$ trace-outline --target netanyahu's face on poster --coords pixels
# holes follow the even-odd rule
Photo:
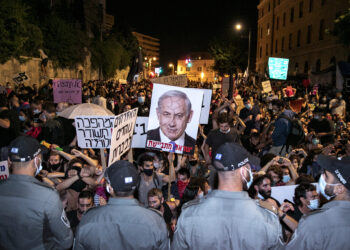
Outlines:
[[[190,124],[193,113],[191,109],[191,104],[189,100],[185,94],[179,91],[176,91],[180,93],[176,93],[171,96],[164,95],[159,99],[158,106],[156,110],[157,115],[162,133],[172,141],[176,141],[184,133],[188,122]]]

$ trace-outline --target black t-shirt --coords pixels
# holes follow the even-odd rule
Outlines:
[[[227,142],[233,142],[240,143],[240,138],[236,129],[231,127],[230,132],[226,134],[219,131],[221,130],[217,129],[213,130],[208,134],[206,141],[206,144],[210,146],[212,148],[212,152],[211,155],[214,156],[218,148],[223,144]]]
[[[8,119],[10,122],[10,127],[8,128],[4,128],[0,126],[0,139],[1,137],[0,143],[0,147],[8,146],[10,142],[18,136],[20,135],[20,122],[18,116],[18,115],[15,111],[6,109],[0,112],[0,119]]]
[[[149,116],[149,111],[150,113],[149,107],[145,102],[143,105],[138,103],[137,101],[133,106],[133,108],[138,108],[138,114],[136,115],[141,116]]]
[[[309,133],[310,131],[314,131],[317,133],[326,133],[334,131],[334,123],[331,121],[325,118],[321,120],[320,121],[316,119],[312,119],[309,124],[308,127]],[[326,135],[321,137],[320,136],[320,140],[321,144],[333,143],[334,141],[334,135]]]
[[[293,204],[294,210],[294,211],[289,210],[288,212],[287,210],[287,215],[291,216],[294,220],[295,219],[298,223],[301,218],[302,218],[303,214],[295,204]]]
[[[67,213],[67,217],[70,223],[71,228],[74,234],[75,234],[76,227],[77,227],[80,221],[79,220],[77,216],[77,210],[72,210],[68,212]]]

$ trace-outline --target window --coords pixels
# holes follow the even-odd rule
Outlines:
[[[297,35],[297,47],[300,47],[301,31],[302,30],[298,30]]]
[[[183,67],[180,67],[180,71],[182,72],[183,71]]]
[[[313,8],[313,0],[309,0],[309,12],[312,12]]]
[[[290,15],[290,22],[293,23],[294,19],[294,8],[291,8]]]
[[[197,71],[201,72],[202,71],[202,67],[198,67],[197,70]]]
[[[286,23],[286,13],[283,13],[283,27],[285,27]]]
[[[270,12],[270,1],[268,4],[268,12]]]
[[[186,67],[186,71],[189,72],[190,71],[190,67]]]
[[[278,5],[280,4],[280,0],[277,1]]]
[[[279,17],[277,17],[276,20],[276,30],[280,29],[279,28]]]
[[[292,48],[292,35],[290,32],[289,37],[289,44],[288,42],[289,45],[288,46],[290,51]]]
[[[298,63],[295,63],[295,72],[298,73],[298,67],[299,67]]]
[[[324,23],[325,23],[324,19],[321,19],[320,22],[319,36],[319,40],[323,40],[324,38],[324,29],[325,31]]]
[[[268,44],[266,44],[266,49],[265,56],[268,56]]]
[[[310,44],[311,42],[312,29],[312,25],[308,25],[307,36],[307,44]]]
[[[304,74],[307,74],[309,69],[308,61],[305,61],[304,66]]]
[[[333,56],[330,60],[330,64],[332,65],[336,65],[336,58]]]
[[[327,0],[321,0],[321,5],[324,6],[326,1]]]
[[[261,26],[260,33],[260,38],[264,37],[263,36],[263,28]]]
[[[278,41],[276,38],[275,43],[275,53],[279,52],[278,51]]]
[[[321,69],[321,62],[319,58],[316,63],[316,72],[319,72]]]
[[[285,39],[286,38],[282,37],[281,46],[281,51],[283,52],[284,51],[284,47]]]
[[[299,17],[300,19],[303,15],[303,2],[302,0],[299,4]]]

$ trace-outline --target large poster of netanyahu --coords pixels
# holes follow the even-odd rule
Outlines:
[[[203,90],[178,87],[168,85],[154,84],[153,87],[150,112],[149,118],[146,144],[146,148],[181,154],[193,154],[198,131],[199,121],[201,113],[203,94]]]

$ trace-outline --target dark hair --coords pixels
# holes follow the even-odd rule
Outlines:
[[[138,165],[141,166],[143,166],[144,162],[149,161],[153,162],[154,158],[148,154],[145,153],[141,155],[138,161]]]
[[[71,159],[68,163],[68,168],[66,169],[71,169],[75,163],[80,163],[82,166],[83,168],[84,162],[79,158],[75,158]]]
[[[186,175],[188,179],[189,177],[190,179],[190,171],[186,168],[180,168],[180,170],[176,173],[182,175]]]
[[[0,94],[0,107],[7,107],[8,105],[8,99],[6,95],[4,94]]]
[[[264,166],[273,159],[276,155],[272,153],[267,153],[263,155],[260,159],[260,165],[263,167]]]
[[[270,170],[271,171],[277,174],[281,181],[283,177],[283,172],[281,167],[278,165],[273,165],[269,167],[267,171],[267,174]]]
[[[83,191],[79,194],[78,199],[85,198],[91,199],[93,203],[93,200],[94,196],[92,192],[88,190],[85,190]]]
[[[295,184],[297,185],[303,183],[311,183],[315,182],[315,180],[313,176],[303,173],[299,174],[299,177],[295,180]]]
[[[45,110],[49,113],[54,113],[56,112],[56,108],[54,103],[50,102],[46,102],[45,104],[44,102],[43,109],[44,110]]]
[[[254,187],[254,186],[258,186],[262,184],[264,180],[265,179],[269,179],[271,183],[272,181],[272,180],[270,176],[266,174],[262,175],[255,175],[253,181],[253,182],[248,191],[249,196],[253,199],[255,198],[257,192]]]
[[[300,183],[295,189],[293,200],[296,205],[298,206],[302,204],[301,200],[299,199],[302,197],[306,199],[306,192],[312,191],[316,190],[316,188],[313,184],[309,183]]]
[[[134,195],[135,191],[136,190],[124,191],[116,191],[114,190],[116,196],[119,197],[127,197],[133,195]]]
[[[219,124],[228,123],[231,125],[232,121],[232,118],[227,114],[221,114],[219,115],[217,120]]]

